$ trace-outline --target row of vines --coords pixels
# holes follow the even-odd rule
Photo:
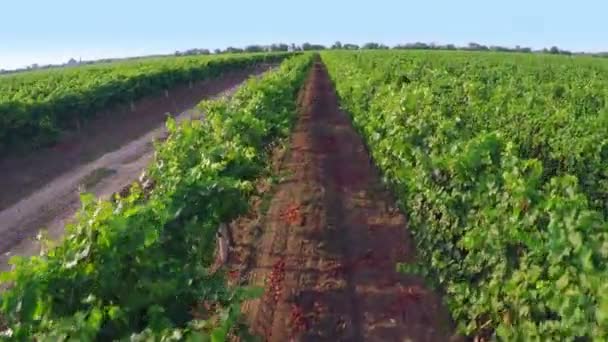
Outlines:
[[[125,103],[169,89],[175,85],[214,77],[228,71],[241,69],[264,62],[272,63],[277,62],[286,57],[287,53],[256,54],[154,58],[70,68],[53,69],[0,76],[0,156],[13,150],[22,151],[47,145],[56,141],[62,132],[73,130],[93,115],[111,105]]]
[[[533,341],[585,339],[606,340],[608,335],[608,62],[583,58],[463,52],[323,52],[323,57],[344,107],[352,116],[354,124],[363,136],[375,161],[409,217],[409,225],[419,249],[418,265],[402,265],[402,270],[420,272],[445,291],[445,299],[460,330],[466,334],[497,337],[503,340]]]
[[[259,295],[259,289],[227,287],[223,273],[210,271],[214,259],[215,235],[219,225],[246,211],[250,197],[255,194],[254,181],[265,173],[270,145],[288,135],[296,113],[296,98],[312,60],[309,54],[289,58],[276,70],[261,77],[249,79],[232,98],[203,102],[199,106],[206,116],[205,121],[186,121],[178,125],[170,119],[167,124],[171,135],[166,141],[156,146],[155,159],[146,172],[148,181],[153,187],[133,185],[129,195],[112,201],[98,201],[88,194],[82,197],[82,207],[74,223],[66,227],[65,239],[39,256],[28,258],[13,257],[13,270],[0,276],[0,282],[9,286],[0,299],[0,314],[1,336],[15,340],[61,341],[66,340],[201,340],[223,341],[239,321],[241,300]]]

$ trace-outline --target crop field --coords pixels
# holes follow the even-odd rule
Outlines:
[[[606,339],[608,331],[607,261],[608,255],[608,172],[608,62],[594,59],[478,53],[389,53],[356,54],[328,53],[324,57],[346,110],[352,115],[354,124],[365,139],[372,155],[409,217],[409,225],[418,247],[420,271],[441,286],[453,317],[463,331],[470,334],[495,331],[503,340],[566,340],[578,337]],[[405,269],[418,268],[406,264]]]
[[[156,58],[103,64],[73,68],[66,68],[37,71],[0,76],[0,136],[0,156],[13,149],[25,150],[55,143],[62,132],[76,129],[84,121],[101,109],[111,104],[128,103],[139,98],[166,90],[177,84],[190,82],[212,77],[232,69],[244,68],[249,65],[263,61],[271,62],[280,60],[286,54],[264,54],[182,57]]]
[[[274,67],[242,83],[231,95],[200,101],[195,110],[202,115],[178,122],[167,118],[167,137],[153,143],[153,155],[137,182],[129,181],[121,192],[105,198],[81,192],[79,211],[70,214],[60,241],[53,241],[40,234],[41,253],[13,256],[11,270],[0,275],[0,340],[77,341],[131,340],[136,341],[405,341],[559,341],[563,340],[600,341],[608,339],[608,61],[599,58],[463,51],[328,50],[318,53],[244,54],[156,59],[0,76],[0,157],[11,150],[43,152],[110,104],[129,103],[198,80],[225,77],[225,72],[267,63]],[[228,229],[228,251],[224,246],[224,228]],[[101,177],[111,177],[114,171],[104,168]]]

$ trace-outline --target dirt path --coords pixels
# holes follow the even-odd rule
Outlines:
[[[278,171],[287,177],[275,189],[266,212],[259,204],[260,216],[252,215],[232,224],[237,246],[231,257],[230,274],[234,279],[245,279],[250,283],[266,287],[263,299],[246,304],[245,309],[253,331],[271,341],[447,341],[451,339],[453,329],[448,315],[437,296],[425,287],[419,278],[396,273],[396,262],[412,262],[415,257],[414,247],[406,229],[406,221],[387,190],[383,187],[361,139],[351,125],[349,118],[339,110],[337,99],[324,66],[319,61],[314,67],[303,93],[301,113],[291,138],[290,147]]]
[[[144,99],[136,104],[136,111],[131,113],[111,113],[90,124],[81,135],[73,137],[56,148],[48,149],[9,163],[6,159],[0,165],[0,187],[3,191],[0,196],[4,203],[11,203],[8,207],[0,211],[0,271],[8,270],[7,260],[14,255],[36,255],[40,248],[35,236],[41,228],[46,228],[49,238],[58,239],[63,233],[63,227],[80,207],[79,190],[83,188],[104,199],[136,180],[153,156],[152,141],[167,136],[164,124],[166,112],[182,113],[176,117],[177,121],[201,115],[193,109],[184,110],[195,105],[203,98],[218,94],[230,95],[248,75],[268,70],[268,65],[253,70],[231,73],[215,80],[202,82],[193,86],[172,90],[170,96]],[[117,115],[123,115],[118,121],[114,120]],[[85,131],[92,133],[87,138]],[[24,187],[17,191],[16,186]]]

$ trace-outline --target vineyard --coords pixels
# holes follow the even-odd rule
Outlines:
[[[0,275],[0,340],[180,340],[201,341],[250,340],[257,336],[270,341],[309,340],[463,340],[470,336],[482,341],[608,340],[608,62],[594,58],[464,51],[329,51],[314,54],[254,54],[156,59],[0,77],[0,155],[13,148],[28,150],[52,143],[109,104],[124,103],[185,83],[262,63],[282,61],[280,66],[242,84],[233,96],[204,101],[197,106],[204,120],[167,121],[168,139],[154,144],[154,157],[141,179],[111,200],[100,200],[89,194],[81,194],[82,206],[60,242],[46,241],[41,256],[12,258],[13,270]],[[216,236],[221,225],[229,226],[234,236],[227,263],[217,269]]]
[[[295,99],[311,60],[310,54],[289,59],[277,70],[259,80],[253,79],[243,86],[232,98],[201,103],[207,119],[203,121],[190,121],[178,126],[171,120],[167,124],[171,133],[170,138],[157,148],[155,159],[148,171],[148,180],[154,184],[152,189],[134,185],[129,194],[115,202],[95,200],[89,196],[82,196],[83,205],[75,223],[67,226],[64,241],[43,256],[24,259],[16,258],[14,270],[2,275],[2,281],[11,283],[12,287],[2,294],[2,312],[12,338],[19,340],[62,340],[68,338],[79,340],[110,340],[130,337],[137,340],[183,337],[189,334],[221,341],[238,318],[239,301],[251,295],[252,290],[243,288],[231,290],[224,287],[221,273],[211,273],[209,268],[213,261],[215,231],[219,223],[232,219],[246,209],[247,199],[254,190],[250,183],[264,171],[266,148],[272,141],[286,135],[295,116]]]
[[[242,69],[255,63],[280,61],[287,54],[281,53],[227,56],[208,56],[156,58],[64,69],[55,69],[22,73],[0,77],[0,156],[12,150],[26,151],[56,142],[62,132],[75,130],[93,115],[110,105],[127,104],[146,95],[153,95],[181,83],[186,83],[216,76],[230,70]]]
[[[410,228],[418,247],[420,262],[418,266],[405,265],[404,269],[420,271],[445,290],[449,309],[462,331],[469,334],[493,333],[505,340],[560,340],[584,337],[602,340],[608,337],[608,228],[607,217],[608,173],[608,64],[603,61],[559,57],[471,53],[327,53],[324,57],[345,109],[351,114],[355,125],[364,137],[373,157],[408,215]]]

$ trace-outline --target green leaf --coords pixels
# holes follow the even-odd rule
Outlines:
[[[570,232],[568,235],[568,239],[571,243],[575,249],[577,249],[581,248],[583,239],[581,233],[577,232]]]
[[[562,290],[568,286],[569,282],[569,277],[567,273],[565,273],[557,280],[556,285],[557,289]]]

